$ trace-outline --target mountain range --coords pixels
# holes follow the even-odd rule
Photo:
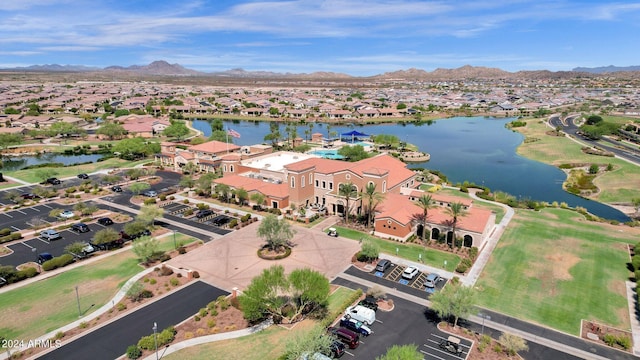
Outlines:
[[[260,78],[265,79],[276,78],[299,79],[313,79],[317,80],[326,79],[338,80],[359,79],[348,74],[331,72],[295,73],[280,73],[268,71],[249,71],[239,68],[216,72],[202,72],[186,68],[178,64],[172,64],[161,60],[145,65],[134,65],[126,67],[118,66],[111,66],[103,68],[78,65],[64,65],[52,64],[0,69],[0,72],[10,72],[14,71],[29,72],[40,72],[97,73],[107,75],[170,76],[191,77],[200,77],[213,76],[233,78]],[[593,76],[597,74],[612,74],[623,72],[626,76],[640,77],[640,66],[617,67],[613,66],[589,68],[583,67],[575,68],[571,71],[563,71],[553,72],[546,70],[510,72],[497,68],[481,67],[466,65],[455,69],[445,69],[439,68],[430,72],[420,69],[413,68],[380,74],[365,78],[387,80],[397,79],[430,80],[483,79],[511,79],[515,78],[536,79],[553,79],[572,78],[578,76]]]

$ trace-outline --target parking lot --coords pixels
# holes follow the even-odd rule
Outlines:
[[[377,310],[376,315],[376,321],[370,327],[373,332],[369,337],[361,337],[361,344],[355,349],[347,349],[343,358],[369,360],[385,354],[388,348],[395,344],[401,345],[414,344],[423,355],[425,359],[454,360],[462,360],[467,359],[472,342],[466,339],[460,341],[461,354],[454,354],[439,346],[441,341],[447,339],[450,335],[437,329],[438,318],[430,310],[423,306],[388,294],[388,298],[394,301],[394,309],[390,311]],[[356,289],[362,286],[338,277],[332,283]]]
[[[443,288],[447,281],[447,279],[438,275],[435,288],[431,289],[424,285],[428,275],[426,272],[418,271],[416,275],[411,278],[407,278],[403,277],[403,273],[407,267],[402,265],[392,263],[390,267],[383,272],[373,270],[370,274],[377,278],[406,286],[413,289],[426,293],[427,297],[432,292],[438,291]],[[398,287],[395,285],[391,287]],[[420,294],[421,296],[425,294]]]

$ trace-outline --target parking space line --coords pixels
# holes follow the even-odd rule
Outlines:
[[[11,226],[11,228],[15,229],[17,231],[21,231],[21,229],[14,226]]]
[[[31,249],[35,248],[29,245],[25,242],[19,242],[22,244],[27,247]]]
[[[441,349],[426,345],[422,345],[428,348],[436,351],[439,353],[446,354],[444,355],[450,356],[456,359],[465,359],[460,357],[459,357],[454,354],[447,352]],[[429,354],[432,356],[440,358],[438,356],[431,353]],[[442,358],[441,358],[439,359],[446,360]]]
[[[383,322],[377,319],[376,318],[375,322],[383,324]]]
[[[12,218],[14,217],[6,213],[1,213],[4,215],[5,215],[10,218]]]
[[[18,209],[16,210],[15,211],[20,213],[24,215],[28,215],[26,213]]]
[[[353,357],[354,357],[356,356],[352,353],[348,351],[345,351],[345,353]]]
[[[54,209],[50,206],[45,204],[42,204],[42,206],[47,208],[50,209]]]
[[[47,244],[49,244],[51,243],[47,241],[38,237],[39,238],[35,238],[38,240],[43,242]]]
[[[447,360],[443,358],[433,354],[429,352],[423,351],[425,350],[420,350],[420,352],[426,355],[430,355],[428,356],[432,357],[442,360]]]

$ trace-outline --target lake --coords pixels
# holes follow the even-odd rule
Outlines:
[[[411,168],[421,167],[439,171],[445,174],[451,183],[468,181],[523,198],[549,202],[565,202],[572,207],[580,206],[586,208],[590,213],[605,218],[625,222],[630,220],[625,214],[607,205],[576,196],[563,190],[561,185],[566,178],[565,173],[556,167],[528,159],[517,154],[516,150],[524,138],[520,133],[505,128],[505,124],[515,119],[513,118],[457,117],[435,121],[431,125],[395,124],[366,125],[362,126],[332,126],[330,131],[335,131],[339,134],[355,130],[371,135],[390,134],[419,147],[421,151],[430,153],[431,158],[429,162],[409,164]],[[237,121],[224,121],[225,127],[237,131],[242,137],[233,139],[237,145],[249,145],[264,142],[264,136],[270,132],[268,122]],[[210,122],[202,120],[193,120],[193,127],[202,131],[206,137],[211,134]],[[313,133],[320,132],[327,136],[327,124],[315,123],[312,129]],[[309,128],[302,124],[298,129],[298,136],[305,138],[304,130]],[[280,125],[280,132],[284,135],[284,124]]]
[[[101,154],[75,155],[67,155],[56,153],[46,153],[35,156],[8,156],[2,157],[2,161],[3,165],[0,170],[13,171],[22,169],[28,166],[49,163],[60,163],[67,165],[90,162],[95,162],[105,156]]]

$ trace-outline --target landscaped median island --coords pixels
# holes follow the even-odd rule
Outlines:
[[[125,250],[62,272],[58,274],[6,292],[0,298],[0,338],[9,339],[36,339],[79,319],[79,305],[82,317],[87,317],[87,321],[81,323],[79,327],[55,335],[57,339],[69,338],[133,309],[143,303],[143,299],[161,295],[186,283],[188,279],[157,263],[151,264],[154,270],[128,288],[125,298],[120,302],[111,304],[112,308],[106,313],[94,318],[89,315],[109,302],[130,278],[144,270],[137,255],[131,250]],[[157,252],[170,252],[176,257],[181,251],[173,250],[174,240],[171,235],[157,239]],[[178,233],[174,242],[185,248],[191,248],[200,244],[194,239]],[[32,355],[36,351],[45,348],[31,348],[23,355]]]
[[[635,244],[640,234],[640,229],[631,227],[586,221],[583,215],[570,210],[547,208],[538,211],[518,210],[491,257],[476,285],[478,292],[478,305],[512,316],[544,325],[575,335],[580,335],[582,320],[593,321],[624,330],[630,329],[629,309],[625,283],[629,279],[630,273],[627,267],[629,260],[628,244]]]

